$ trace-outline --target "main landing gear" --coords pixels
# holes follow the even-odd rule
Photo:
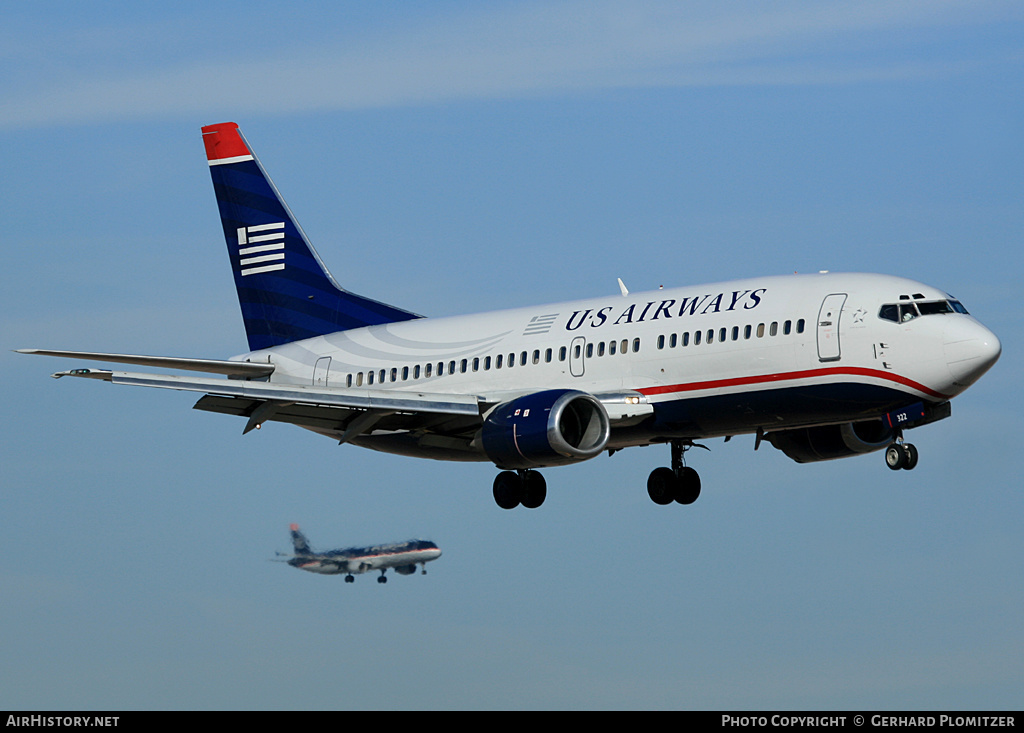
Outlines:
[[[684,465],[683,455],[692,445],[680,440],[671,440],[672,456],[672,468],[660,467],[651,472],[647,482],[648,494],[653,501],[660,505],[668,505],[674,501],[681,504],[691,504],[698,498],[701,488],[701,482],[697,471]]]
[[[915,446],[911,444],[902,442],[902,437],[898,441],[889,445],[885,452],[885,460],[888,467],[893,470],[901,470],[899,469],[911,470],[917,466],[919,455]]]
[[[546,497],[546,483],[542,475],[534,470],[520,470],[518,471],[503,471],[495,478],[493,486],[493,496],[498,506],[504,509],[512,509],[520,505],[530,509],[540,507]]]

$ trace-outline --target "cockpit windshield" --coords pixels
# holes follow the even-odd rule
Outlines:
[[[955,313],[968,314],[966,308],[958,301],[954,299],[946,300],[915,302],[903,302],[896,304],[886,304],[881,307],[878,314],[881,319],[900,323],[909,321],[920,316]]]

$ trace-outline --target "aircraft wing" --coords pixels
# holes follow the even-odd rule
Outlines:
[[[35,349],[18,349],[15,353],[63,357],[175,369],[220,374],[237,377],[258,377],[270,375],[275,369],[274,364],[264,364],[238,361],[138,355]],[[55,375],[55,377],[64,376],[64,372]]]
[[[249,421],[243,432],[248,432],[268,420],[292,423],[334,436],[345,442],[370,429],[405,430],[428,427],[460,417],[476,423],[481,419],[478,398],[471,395],[444,394],[410,391],[320,387],[233,379],[223,379],[91,369],[75,369],[54,374],[55,378],[66,376],[96,379],[122,385],[143,386],[206,393],[194,406],[198,409],[248,417]]]
[[[466,447],[480,425],[483,414],[494,404],[511,396],[505,395],[475,395],[269,383],[257,378],[270,376],[274,369],[274,364],[222,360],[32,349],[21,349],[18,353],[78,358],[196,371],[226,375],[229,379],[130,372],[83,368],[54,373],[53,378],[69,376],[102,380],[117,384],[152,387],[205,393],[193,407],[197,409],[249,418],[242,434],[260,427],[263,422],[272,421],[294,424],[345,442],[371,431],[424,431],[457,438],[460,446]],[[595,394],[603,404],[613,425],[620,427],[636,424],[654,412],[646,397],[636,391]]]

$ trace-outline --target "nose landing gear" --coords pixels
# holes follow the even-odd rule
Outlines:
[[[911,470],[917,466],[919,455],[915,446],[908,443],[904,443],[900,440],[888,446],[885,453],[885,461],[887,466],[893,470]]]

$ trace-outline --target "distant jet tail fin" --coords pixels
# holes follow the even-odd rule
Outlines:
[[[298,525],[293,523],[290,526],[291,535],[294,548],[295,555],[309,555],[313,553],[304,534],[300,530]]]
[[[203,138],[230,258],[250,350],[257,350],[341,330],[419,318],[416,314],[345,291],[335,281],[307,239],[285,202],[244,139],[235,123],[228,122],[202,127]]]

